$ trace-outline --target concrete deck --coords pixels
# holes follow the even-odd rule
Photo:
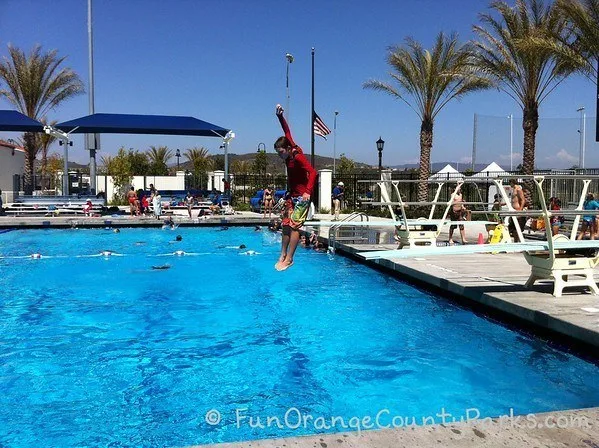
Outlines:
[[[599,408],[542,414],[526,418],[461,423],[445,425],[415,426],[393,429],[320,435],[301,437],[195,446],[197,448],[203,447],[224,448],[397,448],[401,447],[412,448],[494,448],[517,447],[560,448],[599,448]]]

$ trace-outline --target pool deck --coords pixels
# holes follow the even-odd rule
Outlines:
[[[521,254],[474,254],[456,257],[430,256],[417,259],[382,259],[374,261],[359,261],[404,279],[431,287],[442,292],[450,298],[473,307],[509,323],[517,323],[520,328],[538,333],[557,343],[578,344],[588,353],[598,354],[599,342],[599,298],[579,289],[566,289],[561,298],[552,297],[553,284],[549,281],[537,282],[531,290],[524,287],[531,269]],[[552,412],[554,418],[586,417],[591,424],[586,427],[549,428],[545,426],[532,428],[518,424],[472,422],[447,425],[423,426],[363,432],[359,434],[353,432],[227,444],[205,445],[221,448],[328,448],[333,447],[346,448],[447,447],[572,447],[599,448],[599,408]],[[122,216],[94,218],[74,217],[0,217],[0,229],[7,228],[126,227],[162,226],[163,222],[150,218],[133,218]],[[256,213],[244,212],[239,214],[213,216],[199,221],[175,216],[174,221],[181,226],[248,225],[265,225],[269,221]],[[396,245],[342,245],[337,252],[356,259],[356,252],[374,249],[395,249]],[[469,228],[468,232],[471,240],[480,230]],[[320,228],[321,237],[328,235],[328,229]],[[440,240],[448,238],[445,233]]]
[[[580,410],[538,414],[528,420],[524,418],[449,424],[445,425],[413,426],[394,429],[385,429],[373,431],[349,432],[299,437],[206,445],[199,445],[194,448],[375,448],[428,448],[432,447],[447,448],[511,448],[516,447],[559,448],[599,448],[599,407]]]

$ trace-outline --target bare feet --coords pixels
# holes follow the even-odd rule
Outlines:
[[[287,269],[293,265],[293,261],[290,262],[284,261],[280,263],[278,263],[278,267],[276,267],[277,271],[283,271]]]
[[[280,271],[285,261],[285,257],[281,256],[283,257],[280,257],[276,264],[274,266],[277,271]]]

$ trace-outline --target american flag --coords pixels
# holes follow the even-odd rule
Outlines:
[[[313,125],[314,133],[321,136],[322,137],[326,140],[326,135],[330,135],[331,131],[317,114],[314,111],[314,120]]]

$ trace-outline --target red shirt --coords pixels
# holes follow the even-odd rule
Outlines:
[[[303,153],[303,150],[294,142],[288,125],[283,115],[277,115],[286,138],[288,139],[293,147],[293,155],[289,156],[285,161],[287,169],[289,188],[292,196],[300,196],[305,193],[312,195],[313,190],[317,175],[317,173]]]

